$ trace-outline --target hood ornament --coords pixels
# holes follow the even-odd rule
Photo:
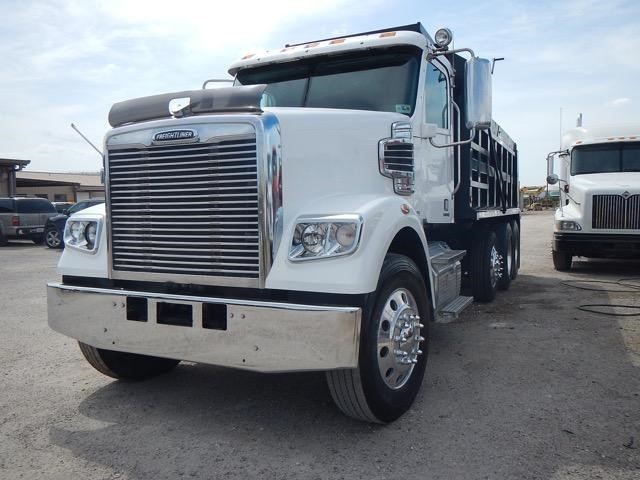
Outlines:
[[[630,196],[630,192],[628,191],[626,191],[621,194],[621,195],[625,200],[629,198]]]

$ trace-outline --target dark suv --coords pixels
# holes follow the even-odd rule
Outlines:
[[[76,203],[64,210],[62,214],[55,215],[48,219],[45,225],[44,236],[44,243],[50,248],[55,249],[64,248],[63,234],[67,218],[72,214],[92,206],[100,204],[105,202],[105,200],[100,198],[91,198],[93,199],[84,200]]]
[[[40,198],[28,198],[12,197],[10,198],[0,198],[0,245],[6,245],[8,239],[13,239],[30,238],[35,244],[41,244],[44,238],[44,226],[48,218],[57,214],[56,210],[50,201]]]

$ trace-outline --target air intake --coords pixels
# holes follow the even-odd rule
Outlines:
[[[412,141],[411,124],[407,122],[397,122],[392,125],[392,134],[391,138],[382,139],[379,143],[379,168],[382,175],[393,179],[394,193],[401,195],[411,195],[414,191],[414,146]]]

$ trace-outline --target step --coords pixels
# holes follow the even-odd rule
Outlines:
[[[448,304],[440,309],[436,317],[436,322],[441,323],[448,323],[456,319],[463,310],[473,303],[473,296],[459,296]]]

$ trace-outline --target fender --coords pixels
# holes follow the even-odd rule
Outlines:
[[[342,195],[323,198],[301,208],[284,227],[283,234],[273,265],[266,279],[266,288],[289,290],[343,294],[366,294],[375,290],[386,253],[398,232],[404,228],[408,227],[415,231],[422,245],[428,264],[429,277],[431,277],[431,267],[429,261],[428,247],[421,220],[412,207],[406,215],[400,207],[409,205],[407,199],[393,195],[381,197],[377,195]],[[287,258],[297,218],[308,215],[318,216],[347,213],[359,214],[363,219],[363,227],[358,249],[350,256],[293,262]],[[432,290],[432,278],[427,279]]]

